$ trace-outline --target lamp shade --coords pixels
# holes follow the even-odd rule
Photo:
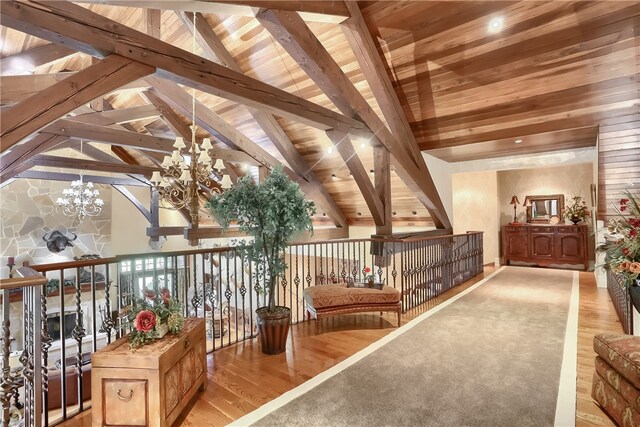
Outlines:
[[[213,148],[210,138],[204,138],[201,148],[205,150],[209,150]]]
[[[222,159],[218,158],[215,163],[214,166],[214,167],[218,172],[222,171],[225,167],[223,162]]]
[[[186,146],[182,137],[177,137],[175,142],[173,145],[173,147],[179,150],[185,148]]]
[[[513,195],[510,204],[515,205],[520,204],[520,203],[516,195]]]
[[[232,182],[228,174],[225,174],[222,179],[220,184],[223,189],[227,189],[231,188],[232,184]]]

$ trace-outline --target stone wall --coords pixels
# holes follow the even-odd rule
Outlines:
[[[0,190],[0,264],[1,277],[8,277],[7,257],[14,256],[16,265],[21,266],[24,261],[28,261],[31,265],[66,261],[88,254],[97,254],[103,257],[111,256],[111,188],[99,185],[95,186],[105,203],[101,214],[94,217],[86,217],[81,224],[77,217],[68,217],[57,211],[55,201],[61,196],[64,189],[69,187],[70,183],[25,179],[17,179]],[[72,237],[71,232],[79,237],[71,243],[74,245],[58,253],[51,253],[42,238],[47,234],[56,230],[67,236]]]

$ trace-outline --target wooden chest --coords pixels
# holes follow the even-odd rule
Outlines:
[[[207,373],[205,327],[204,319],[186,318],[184,328],[179,335],[167,335],[153,343],[134,350],[130,350],[128,337],[123,337],[92,355],[92,426],[150,426],[167,427],[172,424],[199,389],[204,391],[207,381]]]

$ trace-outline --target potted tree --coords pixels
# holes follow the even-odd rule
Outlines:
[[[231,222],[236,222],[240,230],[252,236],[254,240],[244,248],[248,259],[257,265],[266,264],[265,280],[268,305],[256,310],[258,328],[262,351],[267,354],[279,354],[286,350],[286,341],[291,320],[291,310],[287,307],[275,306],[278,278],[286,269],[284,252],[296,232],[308,230],[313,231],[311,217],[315,212],[314,203],[306,200],[297,183],[292,182],[280,167],[275,167],[262,183],[255,184],[249,175],[241,178],[234,187],[211,198],[207,205],[214,217],[224,229],[228,228]]]

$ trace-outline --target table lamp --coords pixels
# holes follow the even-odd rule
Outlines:
[[[510,204],[513,205],[514,211],[514,218],[512,223],[515,224],[519,223],[518,222],[517,219],[516,206],[520,203],[516,195],[513,195]]]

